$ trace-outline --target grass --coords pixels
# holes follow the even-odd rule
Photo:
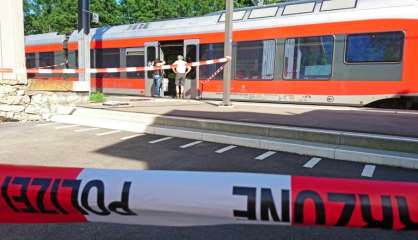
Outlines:
[[[99,92],[95,92],[91,93],[90,97],[90,101],[96,103],[103,103],[105,100],[105,95],[103,93]]]

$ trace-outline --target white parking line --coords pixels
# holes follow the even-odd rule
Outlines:
[[[64,129],[68,129],[78,127],[81,125],[66,125],[68,126],[63,126],[57,127],[54,129],[60,130]]]
[[[269,151],[265,153],[256,157],[255,159],[258,160],[264,160],[276,154],[277,153],[273,151]]]
[[[237,147],[238,146],[231,145],[226,147],[225,147],[216,151],[215,152],[219,154],[226,152],[233,149]]]
[[[86,132],[92,131],[99,130],[99,128],[88,128],[86,129],[81,129],[73,131],[75,132],[79,132],[77,133]]]
[[[311,159],[307,162],[306,163],[303,167],[306,168],[313,168],[323,159],[319,158],[314,157],[314,158]]]
[[[116,131],[112,131],[101,133],[95,135],[97,136],[105,136],[114,134],[122,132],[119,130],[114,130]]]
[[[151,144],[159,143],[165,141],[173,139],[173,137],[166,137],[164,138],[163,138],[155,140],[148,142]]]
[[[196,142],[192,142],[188,144],[186,144],[182,146],[180,146],[180,148],[185,149],[199,144],[203,142],[204,141],[194,141]]]
[[[135,134],[137,135],[125,136],[127,137],[123,137],[119,140],[127,140],[142,136],[146,135],[144,134]]]
[[[374,174],[376,167],[375,165],[365,165],[365,166],[361,175],[363,177],[365,177],[372,178]]]
[[[49,126],[56,125],[59,123],[54,122],[52,123],[48,123],[40,124],[36,125],[36,127],[40,127]]]

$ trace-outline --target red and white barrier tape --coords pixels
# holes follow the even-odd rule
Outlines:
[[[69,62],[68,61],[58,64],[47,66],[43,66],[39,67],[39,69],[54,68],[55,67],[67,65]]]
[[[24,167],[0,165],[0,182],[1,186],[0,209],[0,223],[52,223],[75,222],[103,222],[131,224],[171,226],[185,226],[231,224],[243,224],[318,225],[390,229],[399,230],[418,230],[418,183],[355,180],[279,175],[236,173],[184,172],[107,170],[91,169],[32,167]]]
[[[204,84],[205,84],[211,81],[212,80],[219,74],[223,71],[226,65],[227,64],[224,64],[218,68],[208,79],[201,81],[203,85]]]
[[[36,68],[38,69],[14,68],[0,68],[0,73],[16,73],[21,74],[28,73],[51,74],[73,74],[80,73],[86,71],[83,69],[42,69]],[[87,71],[93,74],[98,73],[111,73],[132,72],[151,71],[163,69],[171,69],[172,65],[166,65],[159,67],[150,66],[144,67],[137,67],[115,68],[98,68],[88,69]],[[188,66],[194,67],[199,66],[223,63],[230,61],[231,57],[225,57],[225,58],[189,63]]]

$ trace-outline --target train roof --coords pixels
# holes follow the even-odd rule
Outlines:
[[[25,45],[28,46],[44,45],[55,44],[63,44],[63,43],[66,38],[66,36],[65,35],[61,35],[56,32],[52,32],[52,33],[39,34],[35,35],[31,35],[25,36]]]
[[[234,10],[234,29],[238,30],[265,27],[288,26],[315,23],[380,18],[418,18],[418,0],[310,0],[299,0],[260,7],[251,7]],[[224,31],[224,11],[213,13],[204,16],[134,24],[100,28],[92,30],[91,35],[92,40],[103,40],[137,38],[171,35],[181,35],[197,33],[201,33],[220,32]],[[70,38],[70,42],[77,41],[78,35],[75,31]]]
[[[261,6],[263,7],[248,7],[234,10],[234,29],[237,30],[272,27],[288,26],[329,22],[369,19],[396,18],[409,18],[418,19],[418,0],[294,0],[283,3]],[[167,20],[144,23],[140,23],[125,25],[104,27],[91,30],[90,36],[92,40],[104,40],[154,37],[170,35],[182,35],[199,33],[224,32],[224,25],[225,11],[219,11],[202,16]],[[78,38],[78,34],[75,30],[69,38],[69,42],[76,42]],[[53,36],[46,34],[44,41],[52,41]],[[27,38],[31,45],[34,43],[31,38]],[[56,35],[56,41],[62,35]],[[43,41],[41,39],[35,42],[38,43]]]

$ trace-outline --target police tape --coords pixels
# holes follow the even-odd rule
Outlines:
[[[19,68],[0,68],[0,73],[5,73],[26,74],[24,73],[33,74],[75,74],[85,72],[85,69],[51,69],[37,68],[33,69]],[[138,72],[159,70],[163,69],[164,70],[170,69],[176,65],[165,65],[158,67],[154,66],[136,67],[114,68],[95,68],[87,69],[87,72],[94,74],[99,73],[110,73],[133,72]],[[225,63],[231,60],[231,57],[227,57],[218,59],[201,61],[197,62],[188,63],[187,66],[195,67],[200,66],[215,64],[221,63]]]
[[[232,224],[319,225],[406,230],[418,230],[418,183],[356,180],[245,173],[227,173],[110,170],[19,166],[0,165],[0,173],[1,195],[0,200],[0,223],[51,223],[94,222],[168,226],[186,226]]]

